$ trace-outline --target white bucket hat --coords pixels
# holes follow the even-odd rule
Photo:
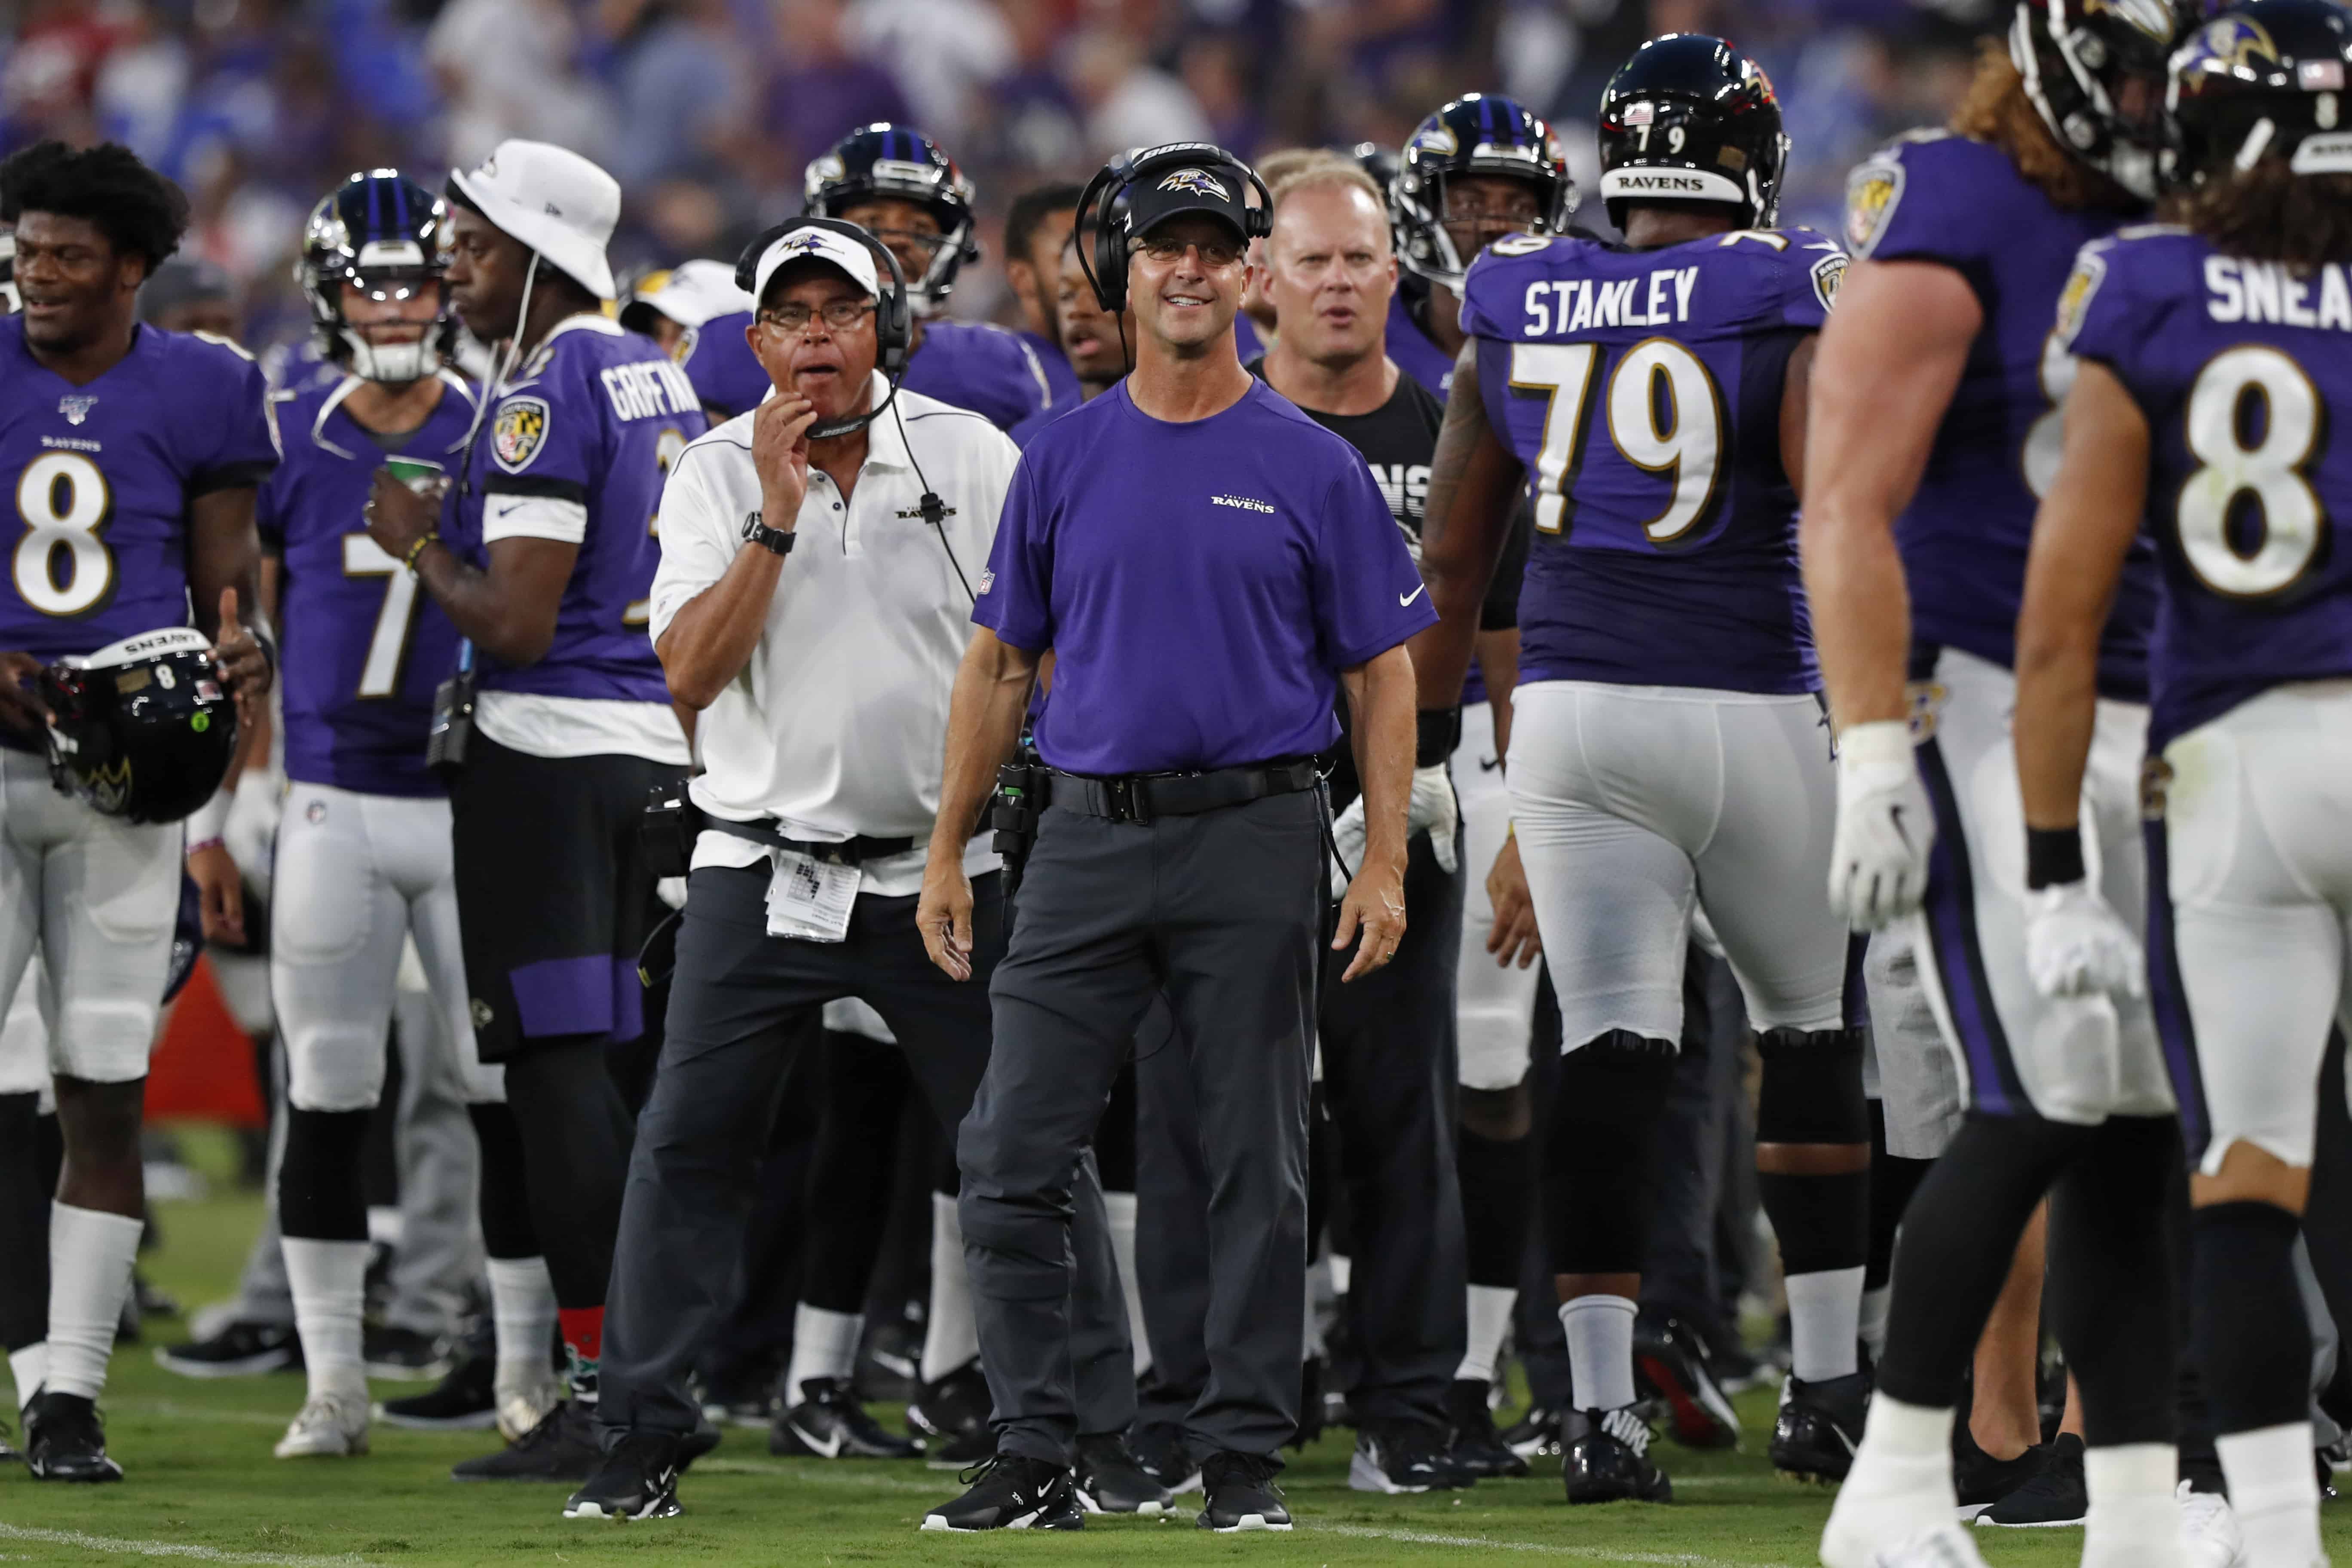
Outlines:
[[[547,264],[577,281],[601,299],[614,299],[616,289],[605,251],[620,214],[621,190],[617,182],[599,166],[575,153],[549,143],[509,139],[499,144],[480,164],[469,171],[451,170],[450,184],[499,229],[538,253]]]

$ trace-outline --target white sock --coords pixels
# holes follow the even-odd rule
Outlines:
[[[311,1395],[365,1394],[365,1374],[362,1346],[364,1284],[371,1246],[370,1242],[286,1237],[280,1241]]]
[[[551,1353],[557,1319],[557,1306],[551,1278],[543,1257],[487,1259],[487,1267],[491,1290],[496,1353],[494,1388],[500,1394],[539,1388],[551,1380]]]
[[[1865,1289],[1861,1298],[1857,1332],[1874,1363],[1884,1360],[1892,1293],[1891,1283],[1873,1289]]]
[[[1143,1316],[1139,1281],[1136,1267],[1136,1237],[1139,1201],[1135,1193],[1106,1191],[1104,1194],[1111,1241],[1122,1285],[1132,1347],[1134,1373],[1139,1377],[1152,1363]]]
[[[1611,1410],[1632,1405],[1634,1400],[1632,1347],[1637,1307],[1633,1300],[1612,1295],[1583,1295],[1558,1308],[1570,1357],[1574,1400],[1579,1410]]]
[[[143,1226],[142,1219],[56,1203],[52,1205],[47,1384],[48,1390],[95,1398],[103,1391],[108,1365]]]
[[[1861,1265],[1845,1268],[1817,1271],[1786,1277],[1785,1285],[1791,1321],[1792,1373],[1801,1382],[1813,1383],[1848,1376],[1856,1372],[1860,1310],[1865,1270]]]
[[[854,1375],[856,1357],[865,1327],[864,1315],[845,1313],[801,1302],[796,1305],[792,1352],[786,1377],[784,1399],[788,1405],[800,1404],[804,1379],[828,1376],[846,1381]]]
[[[929,1384],[978,1358],[979,1345],[970,1291],[956,1196],[934,1192],[932,1195],[933,1218],[931,1292],[920,1370],[922,1380]]]
[[[1936,1526],[1951,1524],[1958,1508],[1950,1447],[1954,1414],[1950,1407],[1934,1408],[1908,1405],[1880,1391],[1872,1395],[1864,1437],[1848,1477],[1837,1494],[1821,1547],[1821,1560],[1830,1568],[1858,1568],[1874,1562],[1879,1551]]]
[[[1334,1251],[1328,1257],[1329,1275],[1334,1294],[1344,1297],[1349,1293],[1351,1283],[1352,1265],[1350,1257]]]
[[[1457,1380],[1473,1380],[1492,1384],[1496,1381],[1496,1365],[1516,1301],[1516,1289],[1472,1284],[1467,1287],[1467,1331],[1465,1356],[1454,1377]]]
[[[2175,1494],[2179,1460],[2177,1446],[2161,1443],[2144,1443],[2087,1448],[2084,1458],[2088,1507],[2083,1563],[2090,1568],[2186,1568],[2179,1504]]]
[[[2244,1542],[2244,1563],[2255,1568],[2298,1568],[2325,1562],[2319,1533],[2319,1494],[2312,1457],[2314,1446],[2312,1426],[2305,1421],[2219,1436],[2216,1445]]]
[[[17,1406],[21,1413],[41,1389],[46,1373],[47,1358],[47,1347],[45,1340],[8,1353],[8,1359],[16,1387]]]

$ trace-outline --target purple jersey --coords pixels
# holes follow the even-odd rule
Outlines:
[[[24,342],[24,317],[0,319],[0,492],[12,500],[15,524],[5,589],[0,591],[0,647],[26,651],[46,661],[89,653],[142,631],[190,625],[189,510],[192,500],[215,490],[257,487],[278,462],[264,375],[250,356],[226,341],[139,326],[125,357],[89,384],[76,387],[34,360]]]
[[[2074,367],[2052,331],[2058,298],[2081,245],[2113,232],[2129,215],[2112,210],[2066,211],[2056,206],[1990,143],[1928,131],[1897,142],[1858,167],[1849,181],[1848,239],[1859,258],[1940,262],[1968,280],[1984,318],[1911,501],[1895,526],[1908,583],[1915,642],[1952,647],[2009,668],[2035,510],[2059,464],[2063,405]],[[2152,549],[2136,546],[2103,638],[2098,685],[2105,696],[2140,701],[2147,692],[2147,640],[2155,610],[2156,568]]]
[[[1051,397],[1045,367],[1021,335],[992,325],[939,319],[924,324],[919,346],[908,359],[903,386],[983,416],[1005,431],[1049,405]],[[758,405],[773,386],[743,335],[754,318],[747,311],[714,318],[700,329],[682,359],[685,370],[703,405],[718,418],[730,417]]]
[[[1094,775],[1224,767],[1321,752],[1337,738],[1338,672],[1394,647],[1435,619],[1396,523],[1358,451],[1256,380],[1233,407],[1188,424],[1156,421],[1135,407],[1125,382],[1051,423],[1033,439],[1015,472],[973,616],[1012,646],[1057,653],[1052,700],[1036,731],[1040,752],[1051,766]]]
[[[374,473],[388,457],[454,474],[461,466],[476,405],[463,379],[444,372],[446,390],[425,423],[388,447],[352,419],[342,405],[361,382],[352,378],[276,396],[287,458],[261,490],[256,513],[266,547],[282,558],[280,608],[285,772],[291,780],[373,794],[412,796],[440,795],[443,786],[425,766],[425,743],[436,684],[453,669],[459,637],[453,625],[405,569],[370,538],[361,517]]]
[[[1074,405],[1082,399],[1079,384],[1061,347],[1042,334],[1024,330],[1014,334],[1029,349],[1044,374],[1048,394],[1047,407],[1060,408]]]
[[[581,314],[561,321],[498,394],[474,443],[467,481],[456,500],[456,547],[483,558],[485,517],[532,510],[535,502],[585,510],[578,557],[561,602],[552,643],[541,661],[520,669],[483,662],[481,689],[562,697],[667,703],[669,693],[646,631],[649,589],[660,553],[653,525],[669,464],[708,425],[694,390],[677,364],[650,339],[625,331],[603,316]]]
[[[2147,418],[2152,437],[2147,525],[2161,554],[2163,582],[2151,658],[2151,750],[2280,683],[2352,676],[2352,552],[2330,546],[2334,521],[2352,518],[2352,440],[2343,421],[2352,415],[2352,268],[2333,263],[2299,277],[2280,265],[2219,255],[2207,240],[2174,227],[2149,226],[2084,246],[2061,300],[2059,331],[2077,359],[2103,363],[2119,377]]]
[[[1419,325],[1407,305],[1402,287],[1392,296],[1386,322],[1385,349],[1387,358],[1442,402],[1449,393],[1455,363]]]
[[[1777,694],[1813,691],[1820,686],[1797,556],[1795,493],[1780,460],[1780,412],[1788,363],[1798,346],[1822,326],[1846,259],[1835,243],[1811,230],[1739,231],[1656,249],[1629,250],[1581,237],[1511,237],[1485,250],[1466,276],[1462,324],[1477,340],[1481,392],[1490,422],[1528,468],[1535,526],[1519,605],[1522,680],[1574,679]]]

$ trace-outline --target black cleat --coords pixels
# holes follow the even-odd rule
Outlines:
[[[681,1442],[677,1435],[648,1429],[629,1430],[604,1457],[585,1485],[571,1495],[562,1512],[565,1518],[625,1521],[675,1517],[682,1511],[676,1497]]]
[[[363,1329],[362,1353],[367,1377],[389,1381],[418,1382],[437,1380],[451,1369],[452,1356],[446,1340],[408,1329],[387,1325],[370,1325]]]
[[[1541,1458],[1558,1458],[1562,1452],[1562,1418],[1561,1412],[1538,1405],[1530,1407],[1520,1419],[1500,1434],[1500,1440],[1511,1452],[1524,1459]]]
[[[589,1406],[568,1399],[551,1411],[536,1426],[502,1450],[459,1463],[451,1469],[452,1479],[462,1481],[497,1481],[585,1482],[601,1466],[603,1457]]]
[[[1129,1436],[1129,1447],[1143,1474],[1174,1496],[1199,1489],[1202,1483],[1201,1465],[1192,1458],[1181,1429],[1172,1425],[1139,1425]]]
[[[1739,1420],[1715,1378],[1706,1342],[1672,1317],[1636,1321],[1633,1347],[1634,1368],[1646,1395],[1662,1400],[1666,1405],[1669,1433],[1681,1446],[1702,1449],[1736,1447],[1740,1431]]]
[[[1468,1479],[1525,1477],[1529,1465],[1496,1433],[1489,1403],[1491,1384],[1484,1380],[1455,1380],[1447,1391],[1446,1408],[1451,1429],[1447,1458],[1455,1470]]]
[[[1077,1530],[1084,1528],[1084,1513],[1070,1471],[1050,1461],[1013,1455],[998,1455],[964,1474],[970,1487],[963,1495],[927,1512],[919,1528],[926,1531],[970,1532],[1001,1529]]]
[[[1974,1522],[1980,1527],[2034,1528],[2083,1525],[2088,1512],[2084,1440],[2074,1435],[2061,1432],[2043,1452],[2041,1467],[2034,1476],[1977,1515]]]
[[[299,1369],[302,1363],[299,1339],[293,1325],[234,1321],[207,1339],[155,1349],[156,1361],[164,1368],[185,1376],[208,1379],[262,1374],[281,1370]]]
[[[924,1442],[927,1450],[937,1451],[942,1440],[987,1430],[993,1403],[976,1359],[949,1373],[925,1387],[906,1408],[908,1432]],[[993,1458],[992,1441],[984,1458]]]
[[[491,1354],[462,1355],[431,1391],[383,1402],[375,1406],[375,1418],[392,1426],[425,1430],[485,1430],[496,1427],[495,1359]]]
[[[1608,1411],[1591,1410],[1572,1413],[1562,1463],[1567,1500],[1572,1504],[1638,1500],[1664,1502],[1672,1500],[1671,1480],[1646,1456],[1654,1434],[1631,1406]]]
[[[1391,1495],[1456,1489],[1472,1484],[1475,1479],[1457,1472],[1446,1458],[1445,1432],[1413,1422],[1383,1422],[1361,1424],[1349,1468],[1349,1483],[1350,1489]]]
[[[2032,1479],[2041,1470],[2046,1448],[2039,1444],[2007,1460],[1994,1458],[1979,1447],[1972,1436],[1964,1411],[1955,1424],[1953,1469],[1959,1519],[1967,1521]]]
[[[74,1483],[104,1483],[122,1480],[124,1471],[106,1453],[102,1425],[91,1398],[46,1390],[37,1395],[24,1412],[26,1426],[25,1453],[30,1473],[34,1479]]]
[[[1796,1479],[1828,1483],[1841,1482],[1847,1475],[1863,1434],[1873,1381],[1868,1372],[1859,1371],[1846,1376],[1808,1384],[1791,1376],[1785,1383],[1769,1447],[1769,1458],[1776,1470]]]
[[[1293,1531],[1293,1522],[1279,1489],[1271,1480],[1282,1466],[1275,1457],[1221,1451],[1208,1456],[1202,1463],[1204,1506],[1197,1520],[1198,1527],[1220,1533]]]
[[[814,1377],[803,1380],[800,1403],[777,1415],[770,1429],[769,1448],[773,1455],[832,1459],[845,1458],[910,1459],[923,1456],[923,1445],[883,1429],[857,1400],[848,1380],[832,1377]]]
[[[1121,1433],[1108,1433],[1080,1436],[1074,1480],[1080,1507],[1087,1513],[1119,1513],[1155,1518],[1168,1511],[1173,1503],[1173,1493],[1142,1468]]]

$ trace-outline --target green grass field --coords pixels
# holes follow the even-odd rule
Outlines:
[[[579,1568],[603,1564],[825,1564],[902,1561],[938,1564],[1270,1562],[1286,1564],[1565,1560],[1681,1568],[1809,1568],[1829,1494],[1775,1479],[1761,1455],[1772,1396],[1759,1390],[1739,1402],[1748,1435],[1741,1453],[1702,1455],[1661,1447],[1678,1492],[1675,1503],[1569,1510],[1553,1474],[1433,1498],[1378,1499],[1346,1489],[1347,1435],[1330,1436],[1296,1459],[1284,1479],[1299,1527],[1291,1536],[1211,1537],[1194,1530],[1189,1510],[1167,1521],[1093,1519],[1082,1533],[950,1537],[916,1531],[922,1510],[953,1492],[955,1479],[914,1465],[779,1460],[767,1455],[762,1433],[735,1430],[682,1484],[683,1518],[619,1526],[563,1521],[561,1489],[452,1484],[448,1465],[483,1449],[483,1434],[428,1435],[378,1428],[367,1459],[278,1462],[268,1450],[303,1394],[299,1374],[197,1383],[162,1371],[148,1346],[179,1337],[180,1324],[165,1321],[116,1356],[106,1401],[110,1449],[129,1470],[126,1484],[94,1489],[33,1485],[18,1468],[0,1473],[0,1563],[100,1564],[142,1558],[311,1568],[534,1562]],[[191,1305],[226,1297],[259,1215],[258,1200],[237,1196],[168,1207],[165,1250],[148,1260],[156,1281]],[[2059,1568],[2078,1557],[2078,1531],[1980,1531],[1993,1568]],[[2328,1521],[2331,1545],[2352,1553],[2352,1512]],[[382,1384],[379,1394],[414,1391],[415,1385]]]

